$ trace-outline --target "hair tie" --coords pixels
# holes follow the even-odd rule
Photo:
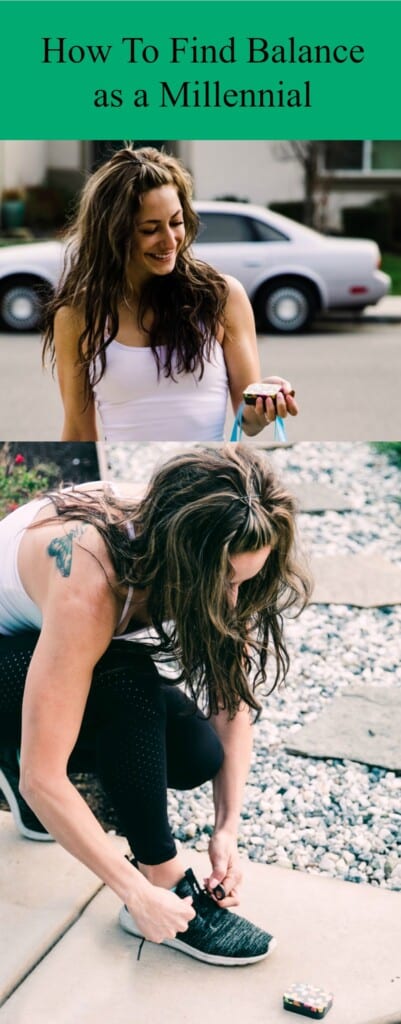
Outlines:
[[[249,494],[244,495],[238,496],[238,501],[239,499],[242,503],[246,504],[249,510],[253,510],[253,499],[257,496]]]

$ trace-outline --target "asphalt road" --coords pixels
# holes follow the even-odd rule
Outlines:
[[[263,375],[276,374],[289,378],[296,390],[301,410],[300,415],[288,422],[288,441],[304,441],[401,440],[401,328],[399,324],[362,323],[354,325],[328,323],[316,326],[311,334],[296,337],[272,336],[259,338]],[[34,335],[13,336],[0,334],[0,440],[59,440],[62,421],[62,409],[56,385],[49,372],[42,372],[40,358],[40,339]],[[271,439],[270,430],[258,438]]]
[[[300,416],[288,422],[288,441],[314,441],[401,440],[401,324],[362,324],[354,325],[327,323],[318,327],[309,335],[287,338],[275,336],[259,338],[259,344],[263,375],[276,374],[290,379],[295,389],[300,408]]]

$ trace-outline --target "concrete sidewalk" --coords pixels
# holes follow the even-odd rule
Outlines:
[[[14,991],[5,999],[0,1014],[1,1024],[101,1024],[105,1021],[122,1024],[132,1020],[137,1024],[176,1024],[177,1020],[191,1024],[221,1024],[229,1015],[233,1024],[280,1024],[291,1019],[282,1007],[282,992],[295,981],[305,981],[333,992],[335,1001],[327,1019],[332,1024],[401,1024],[401,905],[400,894],[276,867],[246,862],[241,913],[276,935],[279,946],[266,961],[237,970],[206,965],[165,947],[145,943],[139,963],[136,958],[140,941],[122,932],[117,923],[119,902],[107,888],[97,892],[97,881],[88,873],[89,886],[76,876],[76,891],[65,892],[66,873],[71,878],[71,857],[58,847],[22,840],[16,833],[9,813],[0,814],[0,860],[13,862],[13,878],[1,882],[1,919],[7,926],[1,930],[0,963],[4,982],[7,966],[12,965]],[[190,850],[187,859],[201,880],[208,864],[205,856]],[[48,929],[44,918],[59,917],[59,935]],[[60,914],[61,905],[74,904],[74,913]],[[27,947],[30,947],[31,972],[26,977]],[[36,897],[27,900],[28,889]]]
[[[71,926],[91,899],[101,888],[102,884],[93,874],[55,843],[34,842],[21,838],[15,829],[11,813],[2,811],[0,818],[0,1005],[21,981]]]

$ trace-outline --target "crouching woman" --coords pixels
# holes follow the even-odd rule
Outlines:
[[[120,923],[130,933],[170,945],[207,962],[236,965],[264,958],[274,945],[271,936],[228,909],[239,903],[241,868],[237,847],[237,830],[251,750],[251,719],[261,708],[254,689],[269,677],[269,689],[287,674],[288,658],[283,637],[282,613],[291,606],[304,605],[309,583],[294,557],[294,508],[292,498],[277,482],[265,457],[243,445],[185,451],[156,471],[143,499],[120,499],[107,484],[56,492],[22,506],[0,522],[0,781],[21,832],[30,839],[54,839],[101,878],[123,902]],[[202,889],[177,849],[168,820],[167,787],[186,791],[212,779],[216,822],[209,849],[210,871]],[[134,857],[129,861],[111,841],[68,776],[71,770],[95,770],[112,802]],[[179,665],[181,687],[158,672],[161,655]],[[135,641],[135,631],[151,626],[157,645]]]

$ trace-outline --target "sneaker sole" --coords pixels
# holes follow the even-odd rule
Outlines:
[[[43,842],[54,842],[53,836],[46,832],[43,833],[32,830],[25,826],[22,820],[18,803],[14,793],[3,771],[0,768],[0,787],[8,803],[16,825],[19,831],[23,837],[31,840]]]
[[[173,939],[166,939],[158,945],[168,946],[196,959],[213,965],[234,967],[239,966],[243,966],[258,962],[267,958],[276,947],[277,943],[276,939],[272,938],[269,944],[268,950],[264,953],[258,956],[237,958],[227,957],[204,953],[179,939],[175,938]],[[119,916],[119,922],[122,929],[140,939],[144,938],[127,909],[123,906],[120,911]]]

